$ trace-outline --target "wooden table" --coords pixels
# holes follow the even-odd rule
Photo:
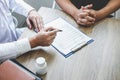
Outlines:
[[[84,33],[95,40],[94,42],[86,46],[78,51],[74,54],[67,58],[65,58],[58,52],[52,47],[42,47],[35,50],[31,51],[26,54],[23,55],[16,59],[28,68],[34,72],[36,71],[34,63],[36,58],[41,56],[45,58],[48,64],[48,70],[47,74],[43,76],[43,80],[120,80],[120,20],[112,19],[113,18],[109,19],[108,18],[101,21],[90,27],[84,27],[77,25],[73,19],[72,18],[61,11],[43,7],[39,10],[40,15],[42,16],[45,23],[49,22],[57,18],[57,17],[61,17],[65,19],[67,21],[74,26],[78,28]],[[27,31],[23,33],[22,37],[26,37],[30,36],[31,32]]]

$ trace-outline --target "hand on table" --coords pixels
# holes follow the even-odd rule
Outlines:
[[[85,7],[83,6],[81,6],[81,9],[79,9],[74,18],[75,18],[76,22],[81,25],[85,26],[89,26],[95,23],[96,19],[96,14],[95,10],[92,10],[92,4],[86,6]]]
[[[29,29],[35,29],[37,33],[38,32],[41,31],[44,26],[44,24],[42,18],[37,12],[36,10],[31,10],[29,13],[27,18],[26,21]]]

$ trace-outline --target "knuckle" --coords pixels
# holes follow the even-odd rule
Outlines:
[[[46,37],[48,37],[48,34],[46,33],[42,34]]]
[[[49,42],[48,41],[47,46],[50,46],[51,44],[51,42]]]
[[[30,16],[31,19],[35,19],[37,17],[34,16]]]
[[[51,45],[51,42],[49,42],[48,45]]]
[[[35,16],[40,18],[40,16],[38,15]]]
[[[49,38],[49,34],[45,34],[45,36]]]

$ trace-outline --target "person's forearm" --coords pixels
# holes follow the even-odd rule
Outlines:
[[[97,20],[98,20],[102,19],[106,17],[115,11],[120,8],[120,0],[110,0],[108,4],[102,9],[98,11],[97,12],[97,18],[96,16]]]
[[[56,0],[56,1],[61,8],[67,13],[73,17],[75,17],[76,12],[77,14],[78,9],[72,4],[70,0]]]
[[[13,42],[0,44],[0,62],[10,58],[14,58],[23,54],[23,53],[27,53],[26,52],[31,50],[31,47],[28,39],[20,39],[22,40],[15,41]]]

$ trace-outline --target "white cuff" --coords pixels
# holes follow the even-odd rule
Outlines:
[[[14,45],[15,45],[17,50],[16,50],[18,54],[17,55],[17,56],[22,55],[22,54],[27,52],[31,50],[31,48],[29,40],[26,38],[24,39],[22,39],[15,42]]]
[[[31,47],[28,39],[22,39],[17,41],[6,43],[0,44],[0,62],[5,60],[9,58],[16,58],[16,57],[21,55],[31,50]]]

